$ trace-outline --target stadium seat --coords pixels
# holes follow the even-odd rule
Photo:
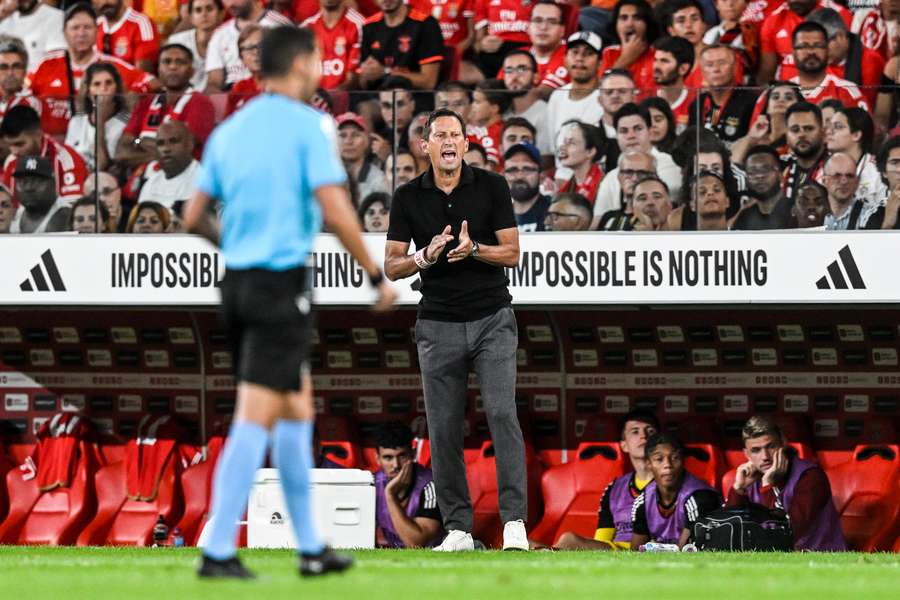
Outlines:
[[[684,463],[687,471],[716,488],[725,472],[725,461],[720,450],[712,444],[694,443],[685,444],[684,454],[685,458]]]
[[[177,525],[180,529],[186,545],[196,545],[200,532],[208,514],[211,498],[212,480],[216,464],[224,444],[224,438],[220,436],[213,436],[207,444],[206,460],[190,467],[181,474],[181,483],[184,500],[184,511],[181,519]]]
[[[590,442],[579,445],[575,461],[547,469],[540,480],[544,503],[544,516],[531,533],[531,538],[547,545],[554,544],[563,532],[572,531],[585,537],[592,537],[596,528],[599,504],[603,491],[614,478],[623,474],[625,462],[618,443]]]
[[[482,541],[486,547],[499,548],[502,544],[502,526],[498,506],[498,494],[496,474],[496,463],[492,441],[484,441],[478,458],[467,466],[467,476],[474,515],[473,537]],[[542,499],[540,495],[540,482],[543,469],[531,446],[526,443],[526,464],[528,487],[528,524],[536,524],[542,511]]]
[[[12,465],[8,459],[4,447],[0,444],[0,480],[5,482],[6,474],[11,470]],[[9,506],[6,486],[2,485],[0,488],[0,524],[4,520],[7,514]]]
[[[851,548],[862,551],[886,551],[891,549],[900,526],[900,502],[896,501],[900,489],[900,445],[860,445],[854,450],[851,460],[829,471],[828,476],[831,483],[835,505],[841,518],[842,529]]]

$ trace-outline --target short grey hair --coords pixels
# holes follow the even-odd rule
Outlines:
[[[840,33],[848,34],[848,28],[838,12],[830,8],[821,8],[814,11],[807,16],[806,20],[820,24],[825,28],[829,40],[833,38]]]
[[[654,172],[657,168],[657,162],[655,157],[652,153],[635,150],[629,150],[619,155],[617,163],[617,167],[621,167],[626,158],[633,158],[642,157],[649,158],[651,162]]]

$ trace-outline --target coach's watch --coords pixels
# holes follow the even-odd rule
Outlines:
[[[476,241],[472,240],[472,245],[473,243],[472,249],[470,253],[470,256],[475,257],[477,258],[479,254],[479,245]]]

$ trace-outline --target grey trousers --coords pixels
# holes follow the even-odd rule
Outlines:
[[[513,520],[527,520],[527,485],[524,442],[517,416],[515,400],[516,370],[516,351],[518,343],[518,331],[513,309],[506,307],[487,317],[472,322],[446,322],[422,319],[417,320],[415,331],[431,445],[432,466],[438,501],[445,528],[471,532],[473,527],[473,511],[469,493],[463,452],[465,411],[467,400],[467,383],[470,367],[478,376],[483,404],[495,449],[500,515],[504,523]]]

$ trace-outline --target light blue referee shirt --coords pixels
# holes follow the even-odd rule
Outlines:
[[[315,189],[325,185],[346,183],[346,173],[337,152],[335,124],[330,117],[300,102],[278,94],[268,93],[253,100],[215,130],[206,145],[197,188],[222,203],[220,243],[227,267],[231,269],[259,268],[280,271],[304,265],[322,223],[321,211],[314,195]]]

